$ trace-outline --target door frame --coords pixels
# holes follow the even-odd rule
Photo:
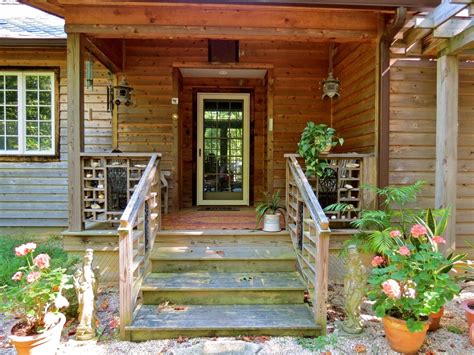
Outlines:
[[[249,93],[229,92],[231,93],[215,92],[197,92],[197,146],[196,150],[197,164],[197,177],[196,175],[197,197],[196,202],[198,206],[201,205],[205,206],[214,205],[249,205],[250,162],[250,100],[251,98]],[[243,198],[240,200],[204,200],[203,195],[203,166],[204,158],[203,154],[199,154],[200,151],[203,152],[203,130],[204,126],[203,117],[203,105],[204,99],[230,99],[228,100],[238,99],[243,100],[243,161],[242,190]]]

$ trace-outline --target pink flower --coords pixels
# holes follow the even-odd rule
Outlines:
[[[403,246],[399,248],[399,253],[404,256],[409,256],[411,254],[409,248],[407,246]]]
[[[59,309],[68,307],[69,306],[69,302],[68,301],[63,295],[60,294],[59,293],[54,302],[56,307],[57,308]]]
[[[419,224],[415,224],[411,229],[411,233],[413,237],[418,238],[421,236],[426,235],[427,231],[425,227],[423,225]]]
[[[390,279],[382,283],[383,291],[389,298],[393,299],[397,299],[401,297],[401,290],[399,285],[398,282],[392,279]]]
[[[119,327],[120,323],[119,318],[117,317],[115,317],[111,319],[109,323],[109,327],[113,329],[115,329]]]
[[[40,269],[42,269],[49,268],[51,259],[49,255],[47,254],[39,254],[34,258],[33,263]]]
[[[39,279],[41,275],[39,272],[35,271],[31,272],[27,275],[27,282],[30,283],[31,283]]]
[[[406,288],[404,292],[404,297],[414,299],[416,295],[416,290],[413,288]]]
[[[446,240],[440,236],[435,236],[432,238],[435,243],[440,244],[446,244]]]
[[[399,237],[401,236],[401,232],[398,230],[392,230],[394,231],[390,231],[389,236],[390,234],[390,237],[394,238]]]
[[[20,271],[17,272],[13,275],[11,279],[14,281],[20,281],[22,278],[23,277],[23,273]]]
[[[379,256],[376,256],[372,259],[371,264],[373,267],[377,267],[383,264],[384,264],[385,260],[383,257]]]
[[[15,252],[16,256],[25,256],[29,253],[34,251],[36,248],[36,244],[31,242],[25,244],[18,246],[20,247],[15,248]]]

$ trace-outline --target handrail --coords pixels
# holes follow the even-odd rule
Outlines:
[[[150,255],[156,235],[161,226],[161,220],[160,155],[156,153],[151,155],[150,159],[120,219],[119,234],[119,239],[120,311],[120,331],[122,338],[127,338],[126,326],[130,325],[139,297],[142,283],[146,275],[151,269]]]
[[[290,234],[297,257],[298,270],[306,284],[313,307],[315,323],[320,326],[323,335],[326,331],[327,308],[326,303],[328,290],[329,248],[329,239],[330,235],[329,222],[302,169],[297,160],[297,154],[287,154],[286,190],[287,228]]]

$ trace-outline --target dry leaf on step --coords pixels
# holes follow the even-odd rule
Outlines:
[[[356,344],[355,348],[355,352],[358,353],[365,353],[367,351],[366,347],[362,344]]]

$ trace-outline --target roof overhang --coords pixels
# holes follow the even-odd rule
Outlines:
[[[53,38],[0,38],[0,47],[16,47],[25,48],[58,47],[66,47],[66,38],[57,38],[59,39]]]

